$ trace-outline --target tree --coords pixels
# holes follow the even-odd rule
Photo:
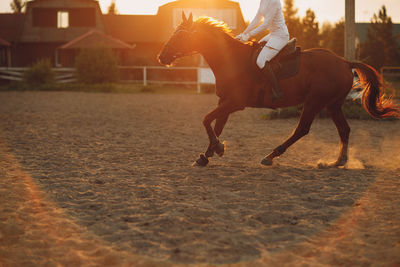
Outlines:
[[[302,20],[303,33],[302,44],[303,48],[306,49],[315,47],[319,47],[320,38],[319,31],[319,24],[316,20],[315,12],[310,9],[308,9],[305,16]]]
[[[22,13],[24,8],[26,5],[26,1],[22,0],[12,0],[12,3],[11,1],[10,6],[14,13]]]
[[[294,0],[285,0],[284,5],[283,12],[286,24],[288,28],[291,38],[295,37],[297,38],[299,43],[303,42],[302,41],[302,30],[299,16],[297,15],[298,9],[294,7]]]
[[[108,8],[108,14],[118,14],[118,11],[116,5],[116,0],[112,0]]]
[[[395,36],[393,32],[393,24],[391,18],[387,14],[386,7],[382,6],[381,10],[379,10],[378,14],[374,14],[369,27],[367,35],[367,40],[362,44],[361,49],[361,57],[364,61],[378,69],[385,65],[390,66],[400,65],[400,55],[398,45],[398,36]]]
[[[325,22],[322,24],[320,38],[321,38],[320,43],[321,47],[327,48],[329,47],[329,43],[331,38],[330,37],[332,33],[333,29],[333,25],[332,24],[328,22]]]
[[[344,56],[344,40],[345,22],[343,18],[339,21],[333,26],[330,24],[325,24],[323,25],[320,37],[321,37],[321,41],[320,43],[321,47],[327,48],[334,52],[338,55],[340,56]]]

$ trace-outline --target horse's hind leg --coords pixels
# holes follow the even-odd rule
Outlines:
[[[347,163],[348,157],[348,145],[349,141],[350,129],[342,109],[343,100],[330,106],[329,105],[327,109],[332,119],[335,124],[339,134],[340,138],[340,152],[337,161],[329,164],[319,164],[319,167],[336,167],[343,166]]]
[[[279,156],[283,154],[289,147],[301,138],[309,133],[310,128],[313,121],[316,115],[321,111],[324,106],[321,101],[317,101],[307,101],[304,105],[302,113],[300,117],[300,120],[295,130],[291,136],[281,145],[276,148],[260,162],[262,164],[267,166],[272,165],[274,158]]]

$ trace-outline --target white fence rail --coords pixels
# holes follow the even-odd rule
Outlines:
[[[61,83],[67,83],[76,82],[77,80],[75,70],[74,68],[54,68],[53,71],[55,72],[55,76],[56,82]]]
[[[22,81],[23,79],[23,74],[25,70],[25,68],[11,68],[1,67],[0,70],[0,79],[2,79],[12,81]]]
[[[24,72],[29,68],[14,68],[0,67],[0,79],[11,81],[23,81],[24,77]],[[55,78],[56,82],[61,83],[76,82],[75,68],[53,68],[53,70],[55,74]]]
[[[165,84],[188,85],[196,85],[199,92],[202,84],[215,84],[215,79],[211,69],[207,68],[193,67],[169,67],[171,68],[156,66],[120,66],[121,82],[128,83],[139,83],[145,86],[152,84]],[[0,67],[0,80],[17,81],[23,81],[24,72],[28,69],[26,68],[14,68]],[[76,73],[74,68],[53,68],[55,75],[56,82],[61,83],[68,83],[77,81]]]
[[[400,67],[396,67],[386,66],[381,68],[381,75],[384,77],[395,77],[400,78]]]
[[[146,86],[150,84],[163,84],[186,85],[196,85],[199,93],[202,84],[215,84],[215,78],[210,68],[190,67],[172,67],[148,66],[121,66],[119,67],[122,77],[120,81],[130,83],[140,83]],[[129,72],[130,74],[134,73],[134,78],[130,77]]]

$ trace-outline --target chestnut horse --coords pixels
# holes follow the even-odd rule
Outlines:
[[[336,167],[345,165],[348,158],[348,147],[350,128],[341,109],[346,97],[353,86],[353,74],[352,69],[356,69],[362,83],[365,87],[362,98],[363,107],[370,115],[376,118],[400,117],[400,109],[384,96],[382,90],[381,76],[370,66],[360,62],[349,62],[326,49],[309,49],[301,52],[299,71],[295,76],[278,81],[285,97],[274,101],[268,89],[264,96],[263,107],[275,109],[303,104],[303,108],[298,125],[290,137],[263,159],[261,163],[265,165],[271,165],[274,158],[280,156],[293,144],[308,133],[315,116],[325,107],[337,128],[340,139],[340,151],[338,159],[334,162],[325,166]],[[243,43],[235,39],[225,24],[206,17],[202,17],[194,21],[191,13],[189,18],[182,14],[183,21],[178,27],[159,55],[159,62],[164,65],[170,65],[177,59],[181,57],[199,53],[205,58],[216,78],[216,94],[219,98],[218,106],[204,117],[203,123],[209,138],[209,146],[205,153],[194,164],[204,166],[208,164],[208,159],[216,153],[222,157],[224,150],[224,145],[218,140],[230,114],[248,107],[259,107],[257,100],[260,87],[265,86],[252,77],[248,69],[248,59],[254,48],[251,43]],[[214,128],[210,125],[215,120]]]

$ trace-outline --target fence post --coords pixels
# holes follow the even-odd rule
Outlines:
[[[143,85],[146,86],[147,86],[147,68],[145,65],[143,68]]]
[[[200,94],[201,92],[200,73],[200,68],[197,68],[197,93]]]

